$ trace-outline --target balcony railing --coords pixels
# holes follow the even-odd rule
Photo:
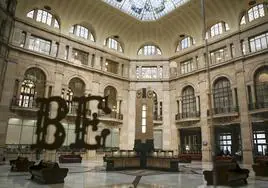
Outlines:
[[[237,106],[235,107],[226,107],[212,108],[212,111],[213,115],[225,114],[234,113],[238,113],[239,111],[239,107]],[[211,114],[210,110],[207,110],[207,115],[210,116]]]
[[[109,118],[115,119],[122,120],[123,120],[123,114],[120,114],[113,111],[109,114],[106,114],[101,111],[101,113],[99,110],[98,115],[100,118],[102,117],[106,118],[104,117]]]
[[[180,155],[181,154],[201,154],[201,150],[202,146],[201,144],[195,144],[189,145],[185,144],[183,145],[179,145],[178,150]]]
[[[30,109],[34,109],[39,108],[39,107],[36,102],[35,99],[26,99],[22,100],[22,99],[13,98],[11,101],[11,108],[17,107],[18,108]]]
[[[72,115],[76,116],[77,115],[78,105],[77,103],[72,103],[72,104],[68,106],[69,110],[68,115]],[[90,109],[86,109],[86,115],[91,116],[91,110]]]
[[[198,111],[194,111],[196,112],[190,112],[180,113],[176,114],[175,119],[178,120],[186,119],[191,118],[199,118],[200,116],[200,112]]]
[[[162,121],[163,119],[162,115],[154,114],[153,119],[155,121]]]
[[[268,108],[268,102],[258,102],[256,103],[252,103],[248,105],[249,110],[255,110]]]

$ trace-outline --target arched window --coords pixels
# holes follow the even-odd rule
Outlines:
[[[56,17],[47,11],[39,9],[35,9],[28,12],[26,16],[29,18],[34,19],[35,21],[43,23],[55,28],[58,28],[59,30],[59,23]]]
[[[71,33],[79,37],[86,39],[88,39],[94,42],[95,40],[95,39],[91,31],[89,31],[89,29],[83,26],[77,24],[73,26],[72,26],[69,31]]]
[[[185,37],[181,40],[180,40],[178,45],[176,51],[179,51],[190,47],[195,44],[195,42],[193,38],[189,36]]]
[[[220,35],[225,32],[229,30],[230,30],[229,25],[227,23],[223,22],[219,22],[211,26],[207,32],[206,33],[206,38],[214,37],[218,35]]]
[[[110,37],[106,39],[104,45],[111,49],[113,49],[120,52],[123,52],[123,49],[121,43],[117,40],[113,38]]]
[[[31,108],[35,106],[35,99],[38,97],[44,97],[45,91],[45,87],[46,77],[43,71],[37,68],[29,68],[25,73],[24,79],[21,86],[20,90],[20,94],[18,102],[18,105],[22,107],[27,107]]]
[[[255,20],[265,16],[266,14],[267,5],[265,4],[259,4],[257,5],[256,5],[249,9],[247,10],[249,11],[245,12],[241,18],[240,23],[240,25],[244,25]]]
[[[85,83],[79,78],[72,78],[69,83],[68,88],[66,95],[66,101],[69,109],[69,113],[76,113],[76,108],[77,110],[78,105],[73,102],[73,97],[79,97],[84,96],[85,90]]]
[[[196,113],[196,100],[194,90],[194,88],[190,86],[188,86],[184,88],[182,92],[182,118],[194,117]]]
[[[108,106],[111,110],[112,108],[112,112],[116,112],[117,106],[117,91],[114,87],[110,86],[107,86],[104,90],[104,96],[108,96]]]
[[[162,55],[162,52],[161,51],[157,46],[153,45],[145,45],[138,50],[138,55],[150,56],[155,55]]]
[[[264,108],[268,107],[268,67],[263,67],[256,72],[254,80],[255,87],[255,91],[257,106],[259,108]]]
[[[223,77],[224,78],[219,78],[214,84],[213,89],[213,93],[214,105],[215,111],[214,109],[215,114],[230,112],[231,112],[232,108],[233,108],[232,93],[230,82],[227,78]]]
[[[250,22],[258,18],[265,16],[264,7],[264,5],[262,4],[258,4],[260,5],[257,5],[248,10],[248,12],[249,22]]]

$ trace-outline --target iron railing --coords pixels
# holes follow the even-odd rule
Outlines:
[[[175,115],[175,119],[178,120],[190,118],[199,118],[200,116],[200,112],[198,111],[193,111],[195,112],[191,112],[179,113]]]
[[[38,104],[36,103],[35,99],[23,99],[13,98],[11,101],[11,107],[16,107],[25,108],[32,109],[39,108]]]
[[[158,121],[162,121],[163,119],[162,115],[154,114],[153,119],[153,120]]]
[[[184,145],[180,145],[179,144],[178,149],[179,154],[201,154],[202,152],[202,145],[200,144],[190,144],[192,145],[182,144]]]
[[[252,103],[248,104],[249,111],[250,110],[256,110],[261,109],[268,108],[268,102],[258,102],[256,103]]]
[[[99,118],[100,117],[104,117],[116,119],[121,120],[123,120],[123,114],[117,113],[114,111],[113,111],[109,114],[105,114],[104,112],[100,111],[98,113]]]
[[[239,107],[237,106],[235,107],[224,107],[212,108],[212,111],[213,115],[222,114],[235,113],[239,112]],[[209,116],[211,115],[211,111],[209,110],[207,110],[207,115]]]

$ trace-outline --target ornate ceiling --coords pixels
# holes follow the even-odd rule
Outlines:
[[[136,53],[142,44],[147,43],[153,43],[160,47],[163,56],[157,58],[163,58],[170,57],[176,54],[175,51],[177,44],[181,34],[191,35],[195,40],[197,45],[203,43],[202,38],[202,21],[200,0],[191,0],[188,2],[183,4],[166,15],[154,21],[141,21],[123,12],[101,0],[70,0],[66,1],[58,0],[17,0],[18,4],[16,12],[16,17],[30,22],[30,20],[26,18],[27,11],[28,12],[34,8],[39,8],[44,9],[44,5],[51,7],[50,12],[59,18],[60,28],[59,32],[65,35],[69,35],[69,30],[73,24],[82,24],[93,29],[96,39],[95,45],[100,48],[103,48],[104,41],[107,37],[117,35],[122,43],[124,50],[124,55],[133,58],[139,58]],[[234,32],[239,30],[239,20],[242,12],[248,9],[248,0],[206,0],[206,7],[207,25],[209,26],[220,21],[225,21],[230,27],[230,32]],[[155,2],[158,0],[150,0]]]
[[[165,15],[166,15],[177,8],[178,7],[184,4],[190,0],[102,0],[105,2],[109,4],[130,15],[139,20],[145,21],[149,21],[156,20]]]

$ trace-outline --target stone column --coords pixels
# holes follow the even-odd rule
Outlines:
[[[57,55],[57,51],[59,50],[57,45],[56,41],[52,41],[51,43],[51,47],[50,54],[51,56],[56,57]]]
[[[117,106],[116,113],[119,114],[120,110],[120,101],[121,100],[117,99]]]
[[[124,114],[123,123],[120,134],[120,149],[127,150],[133,150],[134,146],[135,134],[136,111],[136,84],[133,82],[131,82],[128,87],[129,87],[128,90],[124,90],[122,96],[124,100],[122,102],[122,114]]]
[[[89,53],[88,56],[88,66],[92,67],[92,54]]]
[[[212,130],[212,126],[214,126],[210,124],[210,120],[207,119],[210,117],[207,117],[208,101],[209,103],[208,96],[208,88],[206,78],[206,74],[203,74],[199,80],[200,95],[200,101],[202,101],[200,104],[200,108],[201,110],[200,115],[200,119],[202,142],[202,161],[207,162],[211,162],[212,160],[212,156],[211,151],[212,153],[212,147],[215,147],[211,145]]]
[[[196,101],[196,111],[199,112],[200,112],[199,99],[199,97],[197,96],[195,97]]]
[[[170,149],[174,151],[174,154],[178,154],[178,146],[180,142],[180,138],[178,134],[178,129],[177,129],[175,117],[177,112],[177,102],[174,101],[176,97],[176,90],[175,86],[173,87],[171,87],[169,93],[170,97],[169,106],[169,113],[170,115],[169,120],[171,135],[171,142]]]
[[[10,105],[13,95],[13,91],[16,78],[14,73],[16,72],[16,63],[11,62],[7,62],[7,66],[4,83],[3,87],[3,91],[0,106],[0,150],[0,154],[3,154],[4,150],[2,149],[1,148],[4,148],[5,147],[7,132],[9,116],[10,116],[10,108],[9,110]]]
[[[180,96],[179,103],[179,113],[183,114],[182,113],[182,98]]]
[[[250,52],[249,43],[249,39],[248,38],[244,38],[245,50],[245,55],[249,54]]]
[[[256,100],[255,89],[254,84],[253,82],[250,86],[251,90],[251,94],[252,96],[251,95],[252,99],[252,103],[255,104],[256,104]]]
[[[66,61],[65,56],[66,45],[64,43],[60,42],[59,45],[59,47],[57,57],[60,59],[65,59]]]
[[[54,77],[55,82],[53,92],[53,96],[61,96],[62,88],[63,76],[63,72],[64,66],[59,64],[57,64]],[[55,161],[57,160],[56,151],[54,150],[46,150],[44,155],[44,159],[46,160]],[[55,126],[50,126],[48,129],[47,138],[47,142],[50,143],[54,141]],[[53,117],[57,116],[57,110],[58,106],[56,104],[52,103],[51,102],[50,117],[51,118],[55,118]]]
[[[106,57],[102,57],[101,68],[102,66],[101,70],[103,71],[107,71],[106,66]]]
[[[47,84],[45,86],[45,93],[44,97],[47,98],[48,97],[49,87],[51,85]]]
[[[234,107],[238,106],[237,105],[237,103],[235,93],[235,88],[230,89],[232,90],[232,104],[231,108]]]
[[[172,138],[173,138],[177,135],[175,135],[172,137],[172,131],[174,128],[174,122],[171,126],[170,118],[171,120],[170,113],[170,107],[171,103],[169,89],[169,83],[167,82],[163,82],[163,100],[164,98],[162,105],[163,111],[162,115],[163,113],[163,150],[166,150],[175,149],[173,145],[172,147]]]
[[[69,50],[67,59],[68,61],[72,61],[73,60],[72,51],[73,48],[70,46],[69,45]]]
[[[247,91],[246,93],[247,90],[245,82],[245,77],[244,73],[243,64],[244,62],[241,61],[236,63],[236,71],[237,87],[238,85],[237,90],[239,102],[240,119],[241,135],[242,140],[243,156],[243,163],[246,164],[252,164],[253,162],[253,155],[252,150],[253,146],[252,127],[252,125],[250,115],[248,112]]]
[[[123,76],[122,71],[122,63],[119,63],[118,66],[118,70],[117,74],[121,76]]]
[[[226,49],[227,47],[227,59],[226,57],[225,61],[228,60],[232,59],[232,51],[231,44],[227,44]]]
[[[100,56],[97,54],[95,56],[94,68],[101,70]]]
[[[25,43],[24,47],[25,49],[29,49],[29,45],[31,34],[32,33],[26,32]]]

